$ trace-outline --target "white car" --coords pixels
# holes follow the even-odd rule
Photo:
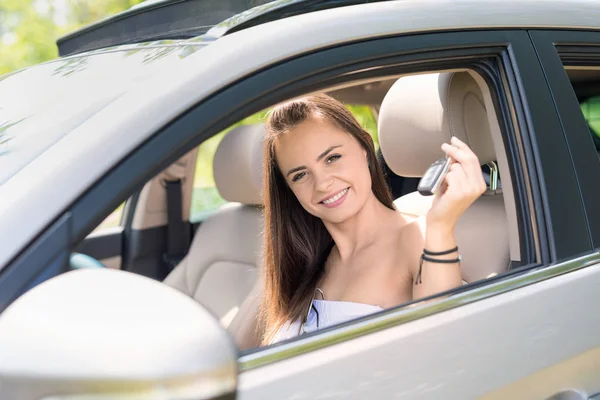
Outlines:
[[[600,279],[600,157],[600,3],[589,0],[525,0],[277,1],[246,10],[250,2],[217,2],[235,5],[228,15],[210,14],[218,4],[209,0],[167,0],[148,3],[58,40],[61,58],[0,77],[0,399],[53,400],[141,399],[590,399],[600,392]],[[456,233],[462,256],[463,287],[266,347],[259,346],[256,318],[260,292],[262,112],[280,101],[312,92],[327,92],[378,122],[373,129],[399,210],[424,215],[431,203],[411,186],[438,155],[439,143],[453,134],[467,140],[483,164],[489,190],[462,217]],[[117,221],[112,228],[97,228],[107,217]]]

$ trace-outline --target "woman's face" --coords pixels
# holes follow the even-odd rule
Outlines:
[[[278,165],[286,181],[300,203],[306,211],[326,222],[340,223],[355,215],[362,207],[372,193],[370,172],[368,166],[367,153],[353,136],[341,130],[331,123],[321,118],[311,118],[300,124],[296,128],[277,139],[275,150]]]

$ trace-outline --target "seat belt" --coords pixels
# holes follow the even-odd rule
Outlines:
[[[190,232],[183,220],[182,211],[182,189],[181,180],[175,180],[173,181],[166,181],[167,207],[167,250],[163,257],[168,269],[167,273],[173,270],[177,264],[181,261],[188,251],[190,240]]]

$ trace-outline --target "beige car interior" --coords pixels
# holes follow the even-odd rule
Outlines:
[[[141,191],[138,201],[138,205],[135,210],[132,222],[132,229],[139,230],[163,226],[167,225],[167,197],[165,187],[165,181],[182,180],[182,220],[189,221],[194,172],[197,154],[197,147],[176,161],[147,183]]]
[[[482,165],[497,160],[492,139],[483,95],[477,83],[469,72],[452,72],[450,73],[426,74],[402,77],[391,87],[382,103],[379,116],[379,140],[383,156],[392,171],[399,175],[409,177],[421,177],[431,163],[444,155],[440,148],[443,142],[449,142],[453,135],[468,144],[478,157]],[[461,268],[464,281],[471,282],[506,271],[509,267],[510,257],[507,220],[503,194],[498,190],[489,190],[486,194],[477,199],[460,218],[455,230],[456,238],[462,257]],[[398,198],[394,203],[399,211],[424,217],[431,206],[434,196],[425,197],[416,192]]]
[[[189,221],[195,166],[197,154],[197,148],[186,154],[145,184],[140,193],[134,213],[131,228],[135,230],[143,230],[167,225],[167,203],[165,187],[165,181],[181,180],[182,184],[182,220]],[[121,256],[99,259],[107,268],[120,269],[122,264]],[[90,237],[94,235],[93,232]]]
[[[468,143],[478,156],[482,164],[496,160],[502,181],[502,190],[489,190],[473,204],[461,219],[456,230],[457,240],[463,259],[463,281],[472,282],[507,270],[511,260],[519,261],[518,231],[509,171],[498,123],[493,108],[491,95],[482,77],[470,71],[458,70],[452,72],[399,76],[376,81],[355,83],[336,88],[328,92],[345,103],[367,104],[379,112],[378,125],[380,146],[386,162],[397,175],[420,178],[432,161],[443,155],[439,146],[453,135]],[[259,279],[262,219],[261,176],[263,124],[240,126],[227,133],[217,149],[214,161],[214,177],[218,191],[229,203],[203,221],[196,232],[187,255],[164,282],[198,301],[214,313],[229,330],[241,350],[260,345],[256,324],[262,287]],[[146,209],[135,215],[134,224],[138,229],[165,224],[167,215],[164,189],[159,186],[162,174],[144,187]],[[186,179],[183,200],[184,218],[189,218],[192,179],[196,152],[188,154],[163,173]],[[416,192],[396,199],[395,203],[399,211],[424,216],[431,205],[432,197],[423,197]]]
[[[214,176],[217,189],[224,199],[230,202],[202,222],[196,232],[187,255],[166,278],[164,282],[195,299],[216,315],[226,327],[238,324],[235,320],[241,305],[248,297],[257,280],[260,257],[262,220],[261,209],[261,177],[262,149],[264,130],[262,124],[236,127],[226,135],[217,149],[214,159]]]

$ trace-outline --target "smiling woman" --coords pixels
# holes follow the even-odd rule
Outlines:
[[[441,147],[450,157],[452,165],[427,217],[427,234],[425,234],[425,219],[396,211],[380,165],[377,160],[373,140],[343,105],[327,95],[317,95],[294,100],[275,107],[268,119],[264,153],[265,233],[265,293],[262,310],[266,333],[263,342],[267,344],[285,339],[455,287],[461,284],[460,258],[453,231],[458,217],[485,189],[477,158],[467,146],[456,138]],[[316,292],[321,298],[318,303],[313,300]],[[443,269],[436,268],[435,264],[445,264]],[[378,264],[373,266],[372,259],[378,259]]]

